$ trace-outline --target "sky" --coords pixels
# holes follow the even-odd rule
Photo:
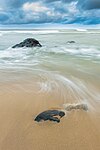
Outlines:
[[[55,25],[55,24],[62,25],[100,25],[100,0],[0,0],[0,26],[12,26],[17,25],[15,26],[25,25],[23,26],[31,25],[35,26],[36,25],[40,25],[44,26],[48,24]]]

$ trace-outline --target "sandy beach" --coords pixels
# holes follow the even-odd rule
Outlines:
[[[88,112],[86,112],[82,110],[74,110],[70,112],[64,117],[62,118],[60,123],[55,123],[50,121],[38,123],[34,121],[34,119],[38,113],[48,109],[51,108],[60,107],[62,103],[62,102],[57,95],[51,94],[50,95],[46,94],[36,94],[20,91],[16,93],[14,93],[8,92],[0,94],[0,149],[3,150],[34,150],[32,149],[39,150],[67,150],[79,150],[77,149],[84,150],[99,150],[100,148],[100,112],[98,104],[96,104],[97,109],[95,112],[91,112],[91,110],[88,110]]]
[[[100,150],[100,0],[0,0],[0,150]]]
[[[0,150],[100,150],[100,30],[88,30],[83,32],[72,30],[57,30],[53,31],[41,30],[31,31],[25,30],[16,31],[11,30],[7,31],[1,31],[2,35],[0,37]],[[76,109],[66,113],[66,116],[62,117],[60,123],[48,121],[38,123],[34,120],[37,115],[42,112],[49,109],[64,109],[63,104],[84,104],[84,102],[87,106],[89,111],[81,110],[76,110]],[[15,44],[19,43],[29,37],[38,39],[43,46],[42,47],[28,48],[10,48]],[[70,44],[66,41],[71,41],[75,41],[75,43]]]

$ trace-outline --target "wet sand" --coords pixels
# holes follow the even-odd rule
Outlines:
[[[74,110],[69,113],[64,117],[62,118],[60,123],[55,123],[50,121],[38,123],[34,121],[34,119],[39,112],[46,110],[50,108],[61,107],[63,100],[62,100],[58,98],[60,97],[53,93],[52,94],[38,93],[38,94],[21,91],[14,92],[8,91],[10,92],[4,92],[0,93],[0,150],[55,150],[99,150],[100,148],[100,107],[100,103],[96,103],[94,107],[96,111],[94,111],[89,108],[88,112],[81,110]]]

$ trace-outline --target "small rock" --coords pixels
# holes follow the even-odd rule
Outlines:
[[[67,41],[68,44],[73,44],[77,42],[74,41]]]
[[[46,120],[54,121],[58,123],[60,122],[60,119],[56,116],[60,116],[61,119],[65,114],[65,112],[64,111],[54,110],[48,110],[46,111],[45,111],[39,114],[39,115],[33,120],[38,122],[43,121],[48,121]]]

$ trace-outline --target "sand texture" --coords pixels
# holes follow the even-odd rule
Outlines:
[[[50,108],[57,107],[61,105],[63,101],[60,101],[56,95],[37,94],[21,92],[14,93],[6,92],[7,93],[2,93],[0,96],[0,150],[54,150],[99,150],[100,148],[100,113],[98,104],[95,105],[96,109],[96,111],[88,110],[90,111],[78,110],[73,110],[66,115],[66,116],[62,118],[60,123],[55,123],[50,121],[38,123],[34,121],[34,119],[38,113],[39,113]],[[54,100],[55,97],[55,102]]]

